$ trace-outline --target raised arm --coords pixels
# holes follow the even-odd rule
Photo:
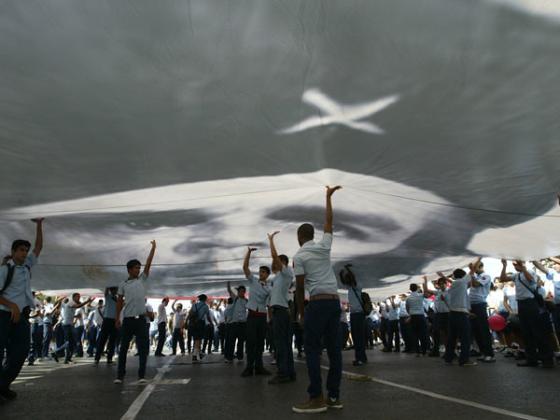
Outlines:
[[[230,282],[228,280],[227,285],[227,290],[231,298],[234,299],[238,296],[232,291]]]
[[[143,273],[144,271],[145,276],[149,276],[150,271],[153,259],[155,254],[156,248],[156,242],[157,241],[153,240],[149,243],[151,243],[151,249],[145,264]]]
[[[434,293],[428,290],[428,280],[427,276],[424,275],[423,278],[423,285],[424,297],[427,298],[433,295]]]
[[[92,302],[94,299],[95,298],[91,297],[90,298],[83,302],[75,306],[76,309],[81,308],[86,305]]]
[[[533,263],[533,265],[540,271],[546,275],[548,274],[548,271],[539,261],[535,260],[531,262]]]
[[[176,312],[176,306],[175,306],[178,300],[175,300],[172,305],[172,308],[173,312]]]
[[[530,282],[531,282],[535,280],[532,274],[528,271],[524,262],[520,260],[516,260],[515,263],[516,267],[520,269],[520,270],[524,275],[525,279]]]
[[[275,248],[274,238],[279,232],[280,231],[276,231],[271,234],[268,234],[269,243],[271,251],[271,256],[274,264],[278,266],[278,267],[282,267],[282,263],[280,259],[279,258],[276,247]]]
[[[556,264],[560,264],[560,258],[555,257],[551,257],[548,259]]]
[[[36,218],[31,220],[36,224],[36,236],[34,248],[33,253],[38,258],[40,254],[43,246],[43,232],[42,227],[44,218]]]
[[[115,322],[116,328],[120,328],[121,324],[121,320],[120,315],[122,310],[124,306],[124,296],[122,295],[118,295],[116,306],[116,317]]]
[[[257,248],[248,247],[247,250],[244,260],[243,265],[243,271],[245,275],[246,278],[249,278],[251,276],[251,272],[249,268],[249,264],[250,258],[252,252],[256,251]]]
[[[324,229],[324,233],[333,233],[333,217],[332,200],[332,196],[334,192],[342,188],[341,186],[330,187],[328,185],[326,188],[326,215]]]
[[[506,282],[510,281],[510,280],[507,275],[506,271],[507,267],[507,262],[506,258],[501,260],[502,264],[502,270],[500,276],[500,282]]]

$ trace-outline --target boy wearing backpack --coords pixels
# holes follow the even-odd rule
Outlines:
[[[6,260],[6,264],[0,266],[0,403],[15,399],[18,395],[10,389],[10,385],[17,377],[29,352],[30,342],[30,328],[28,319],[31,310],[34,306],[34,301],[31,289],[31,267],[36,264],[43,245],[42,218],[32,220],[36,225],[36,238],[34,250],[30,253],[31,245],[28,241],[20,239],[13,241],[10,258]],[[3,360],[5,354],[6,360]]]

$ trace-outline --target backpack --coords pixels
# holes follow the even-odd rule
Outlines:
[[[13,265],[8,265],[8,271],[7,276],[5,280],[4,285],[0,291],[0,295],[2,295],[4,292],[10,285],[12,281],[15,269],[15,266]]]
[[[373,307],[371,299],[368,293],[362,291],[359,297],[356,291],[356,290],[353,286],[352,289],[354,293],[360,302],[360,304],[365,315],[366,316],[370,316],[368,315],[372,313]]]

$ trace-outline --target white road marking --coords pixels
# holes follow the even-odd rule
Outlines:
[[[490,412],[519,419],[532,420],[548,420],[544,418],[516,412],[463,399],[452,397],[421,389],[373,377],[373,376],[358,374],[346,371],[343,371],[343,376],[358,380],[373,382],[405,390],[427,396],[433,398],[447,401],[484,410]],[[326,366],[321,366],[322,369],[328,371],[330,367]],[[296,361],[299,363],[306,363],[303,361]]]
[[[171,370],[169,367],[176,357],[170,358],[163,367],[158,369],[158,372],[151,382],[146,386],[140,395],[136,398],[127,411],[121,418],[121,420],[134,420],[151,394],[154,390],[157,385],[161,383],[164,375]]]

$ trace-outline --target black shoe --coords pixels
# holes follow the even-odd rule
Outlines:
[[[255,375],[270,376],[271,374],[272,373],[263,367],[262,367],[260,368],[255,369]]]
[[[287,376],[276,376],[274,377],[268,381],[268,384],[272,385],[277,384],[290,383],[295,381],[296,379],[296,377],[295,376],[289,377],[291,376],[285,377]]]
[[[252,369],[246,369],[242,372],[241,377],[246,377],[253,376],[253,374],[254,374]]]
[[[162,353],[157,353],[159,354],[155,354],[155,357],[165,357],[166,355]]]
[[[56,353],[57,352],[53,352],[52,351],[51,356],[55,361],[57,364],[59,361],[59,359]]]
[[[8,388],[0,388],[0,396],[9,401],[12,401],[16,399],[17,397],[17,393],[13,391]]]
[[[527,361],[523,362],[517,363],[517,366],[520,367],[538,367],[538,363],[536,362],[530,362]]]
[[[33,361],[28,361],[28,366],[34,366],[35,365]]]
[[[353,366],[362,366],[366,363],[360,360],[354,360],[352,363]]]

